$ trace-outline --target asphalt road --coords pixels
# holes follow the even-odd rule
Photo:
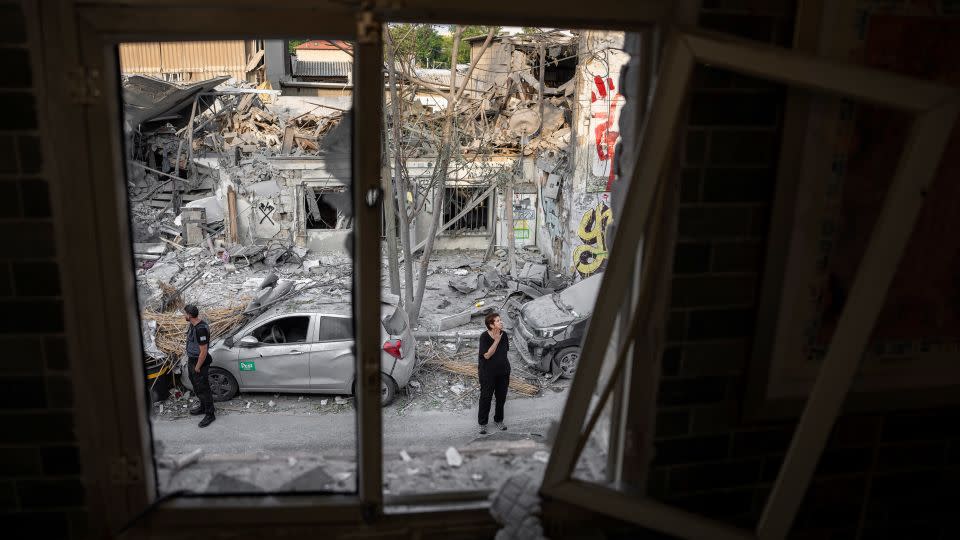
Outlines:
[[[154,438],[163,442],[164,454],[183,455],[202,447],[205,455],[238,455],[262,452],[283,455],[306,453],[332,458],[354,458],[356,449],[356,421],[353,409],[337,414],[311,412],[250,412],[221,414],[213,424],[203,430],[196,426],[201,416],[174,420],[158,419],[152,422]],[[429,411],[409,410],[402,416],[397,416],[394,407],[384,409],[384,453],[435,451],[450,446],[461,447],[477,439],[477,406],[465,411]],[[551,421],[559,418],[568,392],[547,391],[543,395],[533,398],[508,399],[505,409],[505,421],[510,435],[537,438],[546,437]]]

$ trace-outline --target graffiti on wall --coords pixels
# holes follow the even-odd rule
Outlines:
[[[262,216],[258,222],[262,225],[265,221],[269,221],[270,225],[275,225],[274,218],[273,220],[272,215],[276,209],[276,208],[270,200],[265,202],[259,202],[258,209]]]
[[[583,243],[575,248],[572,255],[574,271],[585,277],[592,275],[604,267],[608,256],[606,232],[607,226],[613,219],[612,212],[606,201],[608,194],[604,194],[604,200],[599,202],[594,206],[586,210],[581,218],[578,230],[578,236]]]
[[[602,77],[595,74],[594,79],[595,89],[591,91],[590,122],[590,132],[594,138],[595,148],[592,153],[591,170],[594,177],[588,184],[592,191],[610,191],[614,178],[614,156],[616,143],[619,139],[619,115],[617,110],[622,97],[616,88],[612,77]]]

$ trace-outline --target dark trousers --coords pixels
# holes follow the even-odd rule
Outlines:
[[[501,373],[484,373],[482,370],[479,377],[480,383],[480,398],[478,419],[479,425],[486,425],[488,422],[491,403],[491,398],[496,397],[496,403],[494,417],[494,422],[502,422],[504,418],[504,408],[509,382],[510,372],[508,371]]]
[[[195,368],[198,361],[198,357],[190,357],[188,361],[189,377],[195,393],[199,399],[203,412],[208,415],[213,415],[215,411],[214,406],[212,392],[209,383],[209,368],[212,358],[208,355],[200,369],[200,373],[196,373]]]

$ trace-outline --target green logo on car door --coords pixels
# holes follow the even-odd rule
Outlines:
[[[256,370],[254,361],[244,362],[246,361],[239,361],[239,371],[254,371]]]

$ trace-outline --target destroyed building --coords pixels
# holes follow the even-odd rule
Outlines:
[[[450,87],[450,70],[416,68],[399,73],[402,88],[411,90],[402,100],[402,139],[390,147],[402,155],[413,245],[422,247],[429,233],[435,194],[443,197],[441,224],[436,249],[484,249],[506,245],[511,234],[517,247],[539,248],[553,271],[574,278],[591,276],[606,264],[605,228],[613,219],[609,203],[614,149],[618,138],[618,73],[627,55],[622,52],[623,33],[553,31],[543,34],[496,35],[484,49],[485,36],[468,39],[476,65],[473,72],[459,65],[457,87],[464,86],[456,117],[456,146],[441,189],[437,172],[441,124],[447,112],[446,89]],[[144,165],[131,167],[136,192],[143,203],[134,209],[153,230],[171,241],[181,227],[180,203],[201,220],[204,232],[221,231],[226,243],[256,245],[278,238],[317,252],[345,252],[348,217],[349,153],[323,149],[323,138],[341,123],[350,101],[350,82],[309,81],[295,74],[344,71],[336,67],[350,57],[348,43],[314,40],[300,45],[290,63],[293,75],[280,81],[280,91],[258,90],[218,79],[216,89],[209,84],[191,101],[192,87],[168,86],[178,118],[155,114],[163,101],[152,101],[155,115],[135,133],[135,159]],[[286,96],[295,82],[337,88],[336,95]],[[146,93],[144,84],[163,85],[138,76],[125,82],[127,94]],[[510,185],[513,224],[507,224],[505,193]],[[174,154],[181,156],[179,164],[171,165]],[[160,241],[147,233],[142,241]],[[268,71],[272,43],[267,44]]]

